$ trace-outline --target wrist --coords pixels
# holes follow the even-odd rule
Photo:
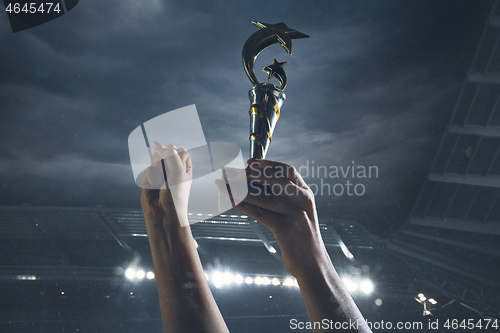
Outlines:
[[[310,278],[316,279],[328,275],[332,271],[334,271],[334,267],[328,255],[320,254],[315,255],[302,253],[291,256],[289,254],[282,251],[282,255],[285,266],[289,273],[297,279],[297,281],[301,280],[312,279]]]
[[[178,217],[174,207],[172,209],[158,208],[154,211],[144,211],[144,215],[146,226],[150,229],[155,230],[164,229],[165,231],[169,231],[176,230],[181,228],[181,224]],[[187,220],[187,213],[186,218]]]
[[[317,234],[313,232],[308,233],[303,231],[300,235],[296,233],[292,235],[281,233],[274,233],[275,237],[281,250],[283,260],[288,271],[296,278],[302,278],[302,276],[308,276],[314,272],[315,274],[319,272],[326,272],[333,269],[333,265],[318,230]]]
[[[302,281],[304,282],[311,281],[320,281],[324,280],[327,276],[331,275],[335,270],[331,261],[328,256],[320,255],[322,256],[315,257],[311,260],[304,264],[301,268],[294,270],[294,276],[298,282]]]

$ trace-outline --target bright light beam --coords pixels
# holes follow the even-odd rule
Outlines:
[[[136,274],[136,270],[132,268],[128,268],[125,272],[125,277],[129,280],[133,280],[135,278]]]
[[[216,272],[212,274],[212,281],[215,287],[218,288],[222,287],[222,286],[224,283],[224,277],[222,273],[218,271],[216,271]]]
[[[242,284],[244,281],[243,277],[240,275],[236,275],[234,278],[234,282],[237,284]]]
[[[367,295],[372,293],[374,291],[374,287],[372,282],[369,280],[364,280],[361,285],[361,289],[363,292],[363,293],[367,294]]]

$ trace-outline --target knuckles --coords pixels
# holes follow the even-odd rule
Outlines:
[[[300,206],[304,211],[309,212],[314,210],[315,208],[315,200],[314,195],[311,189],[309,188],[305,189],[301,187],[299,198],[300,202]]]

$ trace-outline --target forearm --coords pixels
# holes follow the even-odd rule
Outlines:
[[[236,206],[247,214],[255,218],[270,229],[279,245],[284,264],[289,273],[297,278],[305,303],[309,318],[313,322],[321,322],[325,319],[341,325],[346,323],[359,322],[360,326],[351,329],[351,325],[342,332],[349,332],[370,333],[369,329],[364,325],[362,316],[335,270],[324,245],[320,232],[313,192],[306,184],[297,170],[289,165],[267,160],[248,160],[249,167],[245,171],[248,183],[254,182],[261,187],[249,186],[247,197]],[[264,190],[276,187],[284,189],[277,194]],[[221,193],[225,193],[223,182],[217,185]],[[319,330],[315,332],[333,332],[333,330]],[[238,175],[229,175],[230,178]]]
[[[146,221],[159,295],[164,332],[228,332],[227,328],[217,306],[209,288],[203,270],[189,226],[181,228],[177,221]]]
[[[372,331],[364,324],[364,319],[333,266],[329,257],[325,249],[324,257],[320,260],[321,264],[314,270],[296,276],[300,289],[302,293],[308,314],[311,322],[321,322],[326,319],[330,323],[329,327],[343,327],[340,332],[360,332],[367,333]],[[313,332],[338,332],[340,330],[328,329],[320,329]],[[338,326],[334,326],[336,322]]]

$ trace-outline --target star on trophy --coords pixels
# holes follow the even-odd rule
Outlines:
[[[246,42],[243,48],[242,57],[244,69],[253,86],[249,91],[250,107],[250,158],[255,159],[264,159],[272,139],[272,135],[276,124],[280,116],[280,109],[286,97],[283,91],[287,83],[286,74],[283,67],[288,62],[280,62],[274,58],[272,64],[261,70],[268,74],[268,78],[267,83],[261,83],[258,81],[254,71],[254,62],[258,55],[266,48],[272,45],[279,43],[290,56],[292,52],[292,39],[298,39],[309,38],[309,36],[289,28],[284,23],[270,24],[255,22],[251,23],[261,29],[254,33]],[[268,83],[273,77],[277,79],[281,87]]]

